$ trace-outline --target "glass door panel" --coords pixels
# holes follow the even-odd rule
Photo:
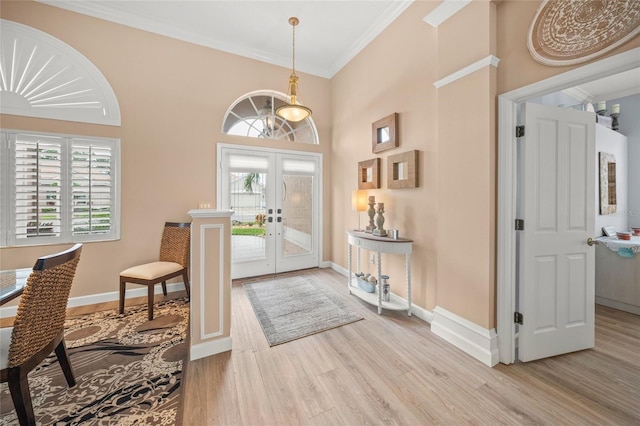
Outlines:
[[[282,270],[294,270],[318,266],[317,242],[318,200],[318,184],[316,176],[318,172],[318,158],[304,155],[283,154],[278,160],[279,169],[281,178],[282,199],[282,238],[279,239],[277,247],[278,253],[277,266]]]
[[[318,230],[319,226],[319,156],[315,154],[297,154],[274,152],[257,149],[224,147],[219,150],[221,165],[219,177],[219,208],[233,210],[232,221],[232,278],[238,278],[276,273],[319,266]]]
[[[274,222],[268,222],[268,214],[267,205],[274,202],[271,187],[273,178],[274,156],[268,153],[255,153],[250,151],[236,150],[226,150],[223,154],[221,175],[221,202],[222,208],[233,210],[231,236],[231,253],[233,269],[246,274],[237,276],[251,276],[272,273],[275,266],[272,253],[274,249],[274,239],[268,236],[273,233]]]

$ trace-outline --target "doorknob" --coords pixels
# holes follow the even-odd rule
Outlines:
[[[600,244],[600,242],[596,240],[592,239],[594,238],[589,237],[587,241],[587,244],[590,246],[592,246]]]

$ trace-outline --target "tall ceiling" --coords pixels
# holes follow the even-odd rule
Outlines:
[[[209,0],[205,1],[179,0],[151,0],[133,1],[111,0],[37,0],[42,3],[194,43],[288,68],[292,67],[292,28],[288,21],[289,17],[296,16],[301,22],[296,28],[296,70],[328,78],[333,76],[407,8],[414,0],[305,0],[285,1]]]
[[[43,3],[91,16],[277,65],[290,68],[292,64],[292,28],[288,21],[289,17],[296,16],[301,22],[296,28],[296,70],[327,78],[333,76],[404,11],[415,0],[135,0],[36,0]],[[568,89],[569,94],[582,101],[603,100],[640,93],[640,70],[634,70],[626,73]],[[467,4],[468,0],[447,0],[442,2],[445,18]],[[440,3],[440,0],[428,0]]]

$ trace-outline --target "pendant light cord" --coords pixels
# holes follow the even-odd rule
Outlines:
[[[293,40],[292,45],[293,49],[292,60],[292,73],[295,74],[295,30],[297,23],[297,21],[296,20],[293,24],[292,22],[293,32]]]

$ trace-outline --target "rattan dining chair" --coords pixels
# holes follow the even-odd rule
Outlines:
[[[155,285],[161,283],[163,294],[167,295],[166,281],[171,278],[182,276],[186,291],[189,297],[190,289],[188,274],[190,245],[190,223],[165,222],[161,243],[159,261],[134,266],[125,270],[120,273],[119,313],[124,313],[126,282],[148,286],[148,319],[153,320],[154,291]]]
[[[0,329],[0,382],[8,382],[11,395],[20,425],[36,425],[27,376],[31,371],[54,351],[70,388],[76,384],[64,341],[64,325],[69,294],[82,249],[82,244],[77,244],[68,250],[55,254],[39,258],[27,280],[16,314],[13,327]]]

